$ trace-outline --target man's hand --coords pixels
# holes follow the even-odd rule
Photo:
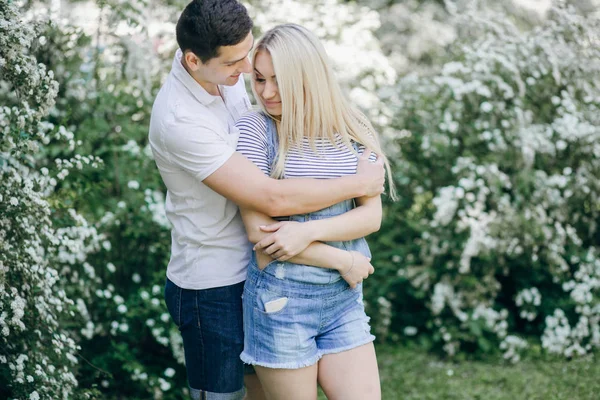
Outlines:
[[[254,249],[257,253],[261,251],[274,259],[281,261],[286,261],[305,250],[314,240],[312,233],[309,228],[309,224],[292,221],[284,221],[273,224],[260,227],[261,231],[266,232],[275,232],[254,245]]]
[[[355,288],[359,284],[371,274],[374,273],[374,268],[371,264],[369,258],[356,251],[349,251],[349,255],[353,258],[349,258],[349,264],[340,268],[339,271],[343,279],[348,283],[351,288]]]
[[[365,196],[370,197],[379,195],[384,191],[385,177],[385,170],[382,156],[378,157],[376,162],[370,162],[369,158],[371,157],[372,151],[368,148],[359,156],[357,166],[356,175],[362,179],[364,179],[365,190]]]

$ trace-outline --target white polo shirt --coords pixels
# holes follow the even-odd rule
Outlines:
[[[235,151],[239,131],[235,127],[235,123],[251,106],[241,77],[235,86],[219,86],[223,98],[211,95],[189,75],[181,63],[182,52],[178,50],[174,58],[171,71],[155,100],[152,111],[149,134],[149,141],[156,163],[167,189],[166,214],[173,227],[171,255],[166,276],[178,286],[187,289],[203,289],[231,285],[246,280],[246,267],[250,257],[251,249],[237,205],[210,189],[202,181],[225,163]]]

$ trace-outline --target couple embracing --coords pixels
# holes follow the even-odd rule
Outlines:
[[[185,8],[176,26],[178,49],[169,74],[153,105],[149,139],[158,169],[167,188],[166,211],[172,226],[172,247],[165,288],[166,305],[183,338],[188,381],[193,399],[235,400],[240,399],[317,399],[317,381],[329,399],[377,399],[381,398],[378,370],[372,335],[362,300],[362,281],[373,272],[365,236],[379,229],[382,213],[380,196],[389,166],[370,121],[348,102],[334,77],[325,50],[315,35],[299,25],[287,24],[274,27],[255,43],[250,19],[244,6],[234,0],[194,0]],[[252,112],[241,74],[248,74],[259,110]]]

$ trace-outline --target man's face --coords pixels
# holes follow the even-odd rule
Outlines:
[[[224,85],[231,86],[235,85],[238,81],[241,73],[252,73],[252,68],[248,56],[254,44],[254,39],[251,31],[244,40],[237,45],[229,46],[223,46],[219,48],[219,56],[211,59],[205,64],[199,64],[199,71],[202,75],[202,80],[209,82],[216,85]]]

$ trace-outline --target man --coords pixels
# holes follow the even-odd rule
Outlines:
[[[170,72],[154,103],[150,125],[149,140],[156,162],[167,189],[166,212],[172,226],[172,250],[167,272],[165,298],[170,314],[182,333],[189,385],[193,399],[241,399],[244,395],[243,365],[239,358],[243,345],[241,296],[251,249],[236,203],[272,216],[298,214],[317,210],[349,198],[378,195],[383,191],[383,166],[361,159],[355,176],[329,180],[275,180],[267,177],[251,162],[235,151],[237,136],[236,121],[250,106],[241,74],[252,72],[248,56],[253,46],[252,23],[244,6],[234,0],[194,0],[184,10],[177,24],[176,33],[179,47]],[[260,387],[255,376],[247,376],[246,381],[251,399],[260,396]],[[333,251],[332,247],[331,264],[342,262]],[[362,259],[357,262],[371,269],[368,259]]]

